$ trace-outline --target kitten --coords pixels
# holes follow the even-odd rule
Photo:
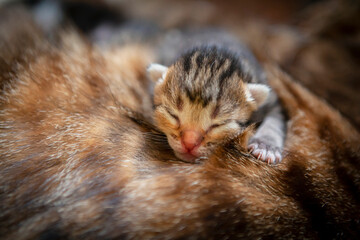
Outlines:
[[[158,128],[166,134],[169,143],[177,157],[187,162],[193,162],[200,157],[208,157],[216,146],[242,132],[249,123],[262,120],[262,123],[247,147],[255,157],[269,163],[277,163],[281,161],[281,154],[284,138],[284,119],[281,113],[281,108],[276,102],[276,97],[264,80],[262,73],[258,73],[258,68],[252,63],[253,59],[247,60],[248,53],[234,53],[221,46],[213,45],[205,45],[189,50],[175,61],[169,68],[159,64],[153,64],[148,67],[148,74],[155,83],[154,92],[154,102],[155,106],[154,119]]]
[[[141,118],[141,113],[152,112],[145,68],[153,60],[150,52],[138,46],[126,46],[109,50],[93,47],[72,31],[62,33],[58,42],[48,42],[21,12],[5,12],[0,11],[0,51],[0,239],[261,239],[359,239],[359,191],[360,173],[359,134],[340,114],[280,72],[269,78],[284,104],[291,122],[287,134],[287,154],[280,167],[270,167],[246,154],[237,141],[231,140],[218,148],[204,164],[191,165],[178,161],[167,161],[175,156],[165,143],[166,137]]]

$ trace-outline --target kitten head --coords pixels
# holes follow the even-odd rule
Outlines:
[[[159,129],[165,133],[169,143],[178,158],[188,162],[193,162],[196,158],[208,156],[218,144],[222,143],[225,139],[233,137],[242,131],[251,114],[261,105],[265,102],[270,90],[266,85],[246,83],[251,76],[242,74],[240,63],[227,52],[221,51],[216,48],[204,48],[191,51],[181,57],[169,68],[158,64],[151,64],[148,69],[149,77],[155,82],[154,95],[154,102],[155,106],[154,119]]]

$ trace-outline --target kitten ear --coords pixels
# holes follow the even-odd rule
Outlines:
[[[254,84],[251,83],[247,84],[247,85],[249,93],[248,91],[247,94],[247,100],[250,101],[254,101],[258,107],[259,107],[264,104],[268,97],[271,89],[267,85],[261,84]]]
[[[167,72],[167,67],[160,64],[153,63],[152,65],[151,63],[147,69],[147,73],[150,78],[153,82],[157,82],[162,79],[164,79]]]

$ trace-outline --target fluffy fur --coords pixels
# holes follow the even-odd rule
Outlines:
[[[29,19],[20,19],[18,14],[16,18],[2,23],[0,35],[4,44],[0,44],[1,77],[0,148],[0,239],[175,239],[288,238],[359,238],[360,175],[359,134],[341,115],[272,65],[268,67],[270,83],[277,92],[285,107],[289,117],[287,137],[285,148],[288,153],[281,164],[275,167],[256,160],[245,151],[247,135],[239,135],[237,141],[230,141],[219,147],[209,159],[201,164],[190,164],[174,161],[174,156],[163,135],[147,121],[149,109],[145,68],[152,59],[144,48],[127,46],[109,51],[99,51],[71,31],[63,34],[58,42],[47,42],[30,24]]]
[[[215,46],[207,46],[194,49],[177,59],[175,63],[168,68],[159,66],[158,64],[152,65],[148,71],[155,83],[154,98],[155,109],[154,116],[157,125],[167,136],[169,144],[180,159],[191,162],[200,157],[208,157],[216,146],[242,132],[252,113],[264,102],[268,95],[269,89],[266,85],[247,83],[253,81],[252,76],[246,73],[238,60],[230,53]],[[198,141],[198,136],[201,142],[188,154],[182,145],[187,132],[191,132],[190,141]]]
[[[169,144],[173,149],[177,157],[185,161],[192,162],[210,156],[214,149],[225,141],[244,131],[245,126],[257,122],[262,122],[254,137],[250,141],[249,148],[254,156],[269,163],[277,163],[281,161],[281,154],[284,138],[285,125],[280,106],[275,95],[266,84],[266,78],[264,72],[249,51],[238,40],[231,41],[227,33],[211,29],[203,34],[191,34],[186,38],[185,32],[183,38],[195,42],[199,42],[200,46],[187,46],[191,50],[186,50],[169,68],[156,64],[151,65],[148,71],[150,76],[155,83],[154,98],[155,109],[154,114],[155,123],[167,136]],[[201,41],[207,35],[213,41],[218,39],[217,44],[206,45],[207,41]],[[227,42],[232,44],[233,51],[229,50]]]

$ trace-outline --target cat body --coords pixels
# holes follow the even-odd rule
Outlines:
[[[269,239],[359,239],[359,188],[359,134],[341,115],[279,70],[270,68],[269,79],[290,118],[285,147],[288,152],[280,165],[272,166],[257,160],[247,152],[243,133],[218,146],[207,160],[196,164],[188,164],[177,160],[164,135],[151,123],[152,109],[145,69],[154,60],[150,49],[143,46],[126,45],[106,50],[94,47],[72,30],[61,32],[55,42],[47,40],[22,11],[4,11],[0,9],[0,83],[0,239]]]
[[[280,105],[277,101],[276,95],[267,84],[265,73],[247,48],[225,32],[212,29],[183,35],[185,42],[183,47],[177,47],[179,52],[184,52],[173,61],[169,68],[158,64],[151,65],[148,70],[150,78],[155,82],[154,97],[155,110],[154,117],[157,126],[167,135],[169,143],[178,157],[182,160],[192,162],[200,157],[208,157],[214,148],[225,140],[241,133],[248,124],[262,122],[254,137],[250,141],[249,148],[256,157],[269,163],[276,163],[281,161],[281,154],[285,133],[285,124]],[[167,54],[166,58],[170,58],[167,48],[171,47],[174,43],[169,44],[165,42],[160,50]],[[167,41],[181,42],[181,38],[177,36]]]

